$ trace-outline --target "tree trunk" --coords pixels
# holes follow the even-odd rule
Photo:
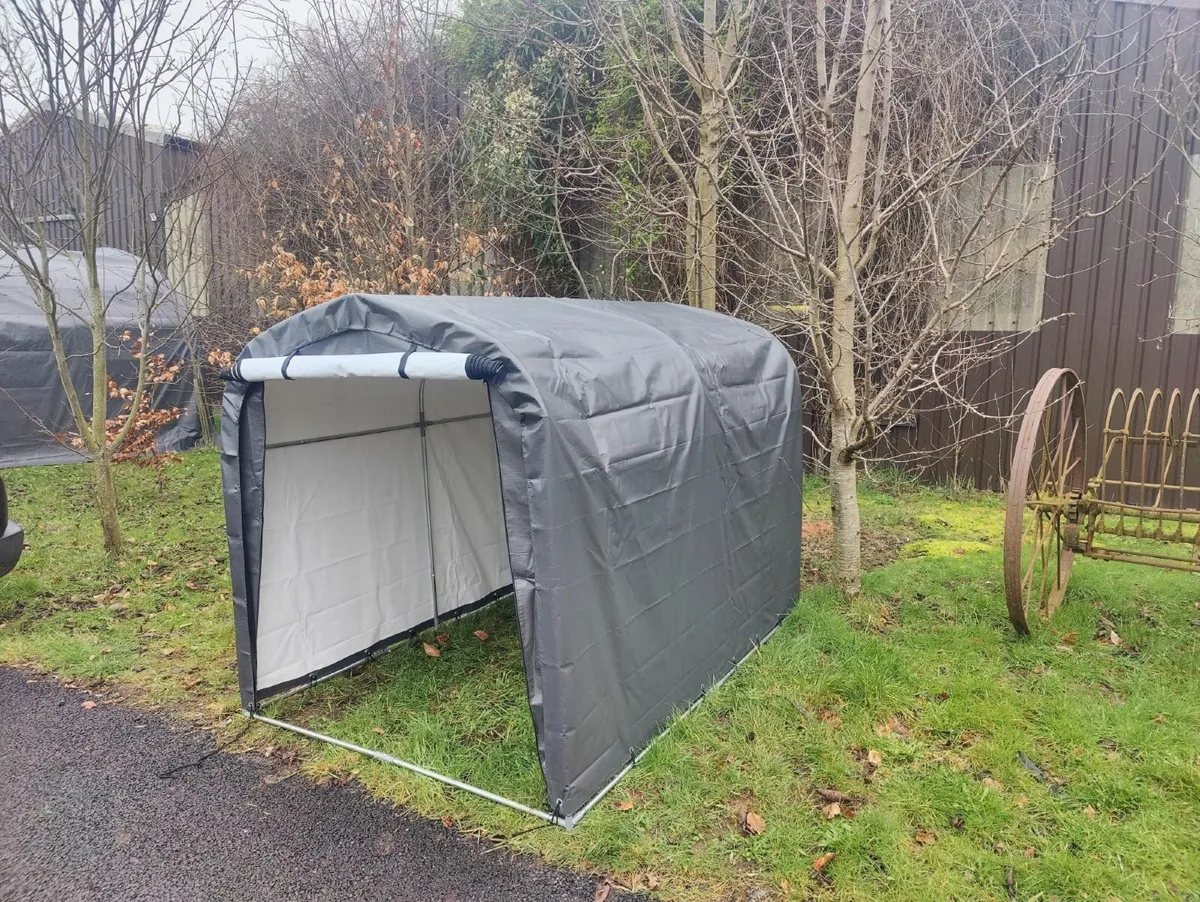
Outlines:
[[[699,306],[699,275],[698,258],[696,249],[698,230],[698,209],[693,189],[687,193],[686,202],[684,247],[685,291],[687,304],[693,306]]]
[[[857,464],[855,458],[847,452],[852,426],[852,415],[848,416],[844,405],[834,405],[831,417],[832,435],[830,450],[829,472],[834,543],[834,576],[841,588],[849,594],[856,594],[861,586],[861,528],[859,502],[857,492]]]
[[[123,539],[119,519],[117,496],[113,475],[113,465],[106,452],[96,456],[93,462],[95,503],[101,526],[105,551],[111,557],[117,558],[123,551]]]
[[[718,49],[717,20],[717,0],[705,0],[703,14],[703,50],[704,83],[701,87],[695,191],[697,200],[697,257],[698,267],[697,306],[710,310],[716,310],[717,283],[718,219],[715,175],[722,145],[721,101],[716,88],[725,81]]]
[[[847,156],[845,186],[838,218],[838,249],[830,308],[830,390],[831,414],[830,474],[835,548],[834,575],[844,591],[854,595],[861,587],[861,527],[857,491],[857,465],[853,448],[857,434],[858,403],[855,384],[857,277],[862,254],[861,223],[874,115],[875,84],[889,0],[869,0],[861,49],[855,111]]]
[[[831,306],[830,344],[831,348],[830,397],[830,459],[829,463],[834,541],[834,570],[837,583],[849,594],[856,594],[861,584],[860,550],[861,532],[857,487],[857,462],[851,449],[855,441],[857,400],[855,377],[855,284],[850,255],[843,249],[839,252]]]
[[[717,286],[718,216],[716,197],[716,186],[713,176],[719,151],[717,135],[719,128],[714,112],[702,110],[699,139],[698,158],[695,176],[695,188],[697,199],[697,287],[695,304],[703,309],[716,310]],[[706,98],[703,105],[717,102]]]

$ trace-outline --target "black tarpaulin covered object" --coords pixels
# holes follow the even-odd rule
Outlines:
[[[229,374],[222,419],[222,459],[242,702],[253,713],[264,699],[340,670],[436,621],[514,592],[528,689],[550,810],[568,825],[669,719],[729,672],[783,618],[799,592],[801,515],[801,401],[796,368],[784,346],[763,329],[737,319],[676,304],[535,299],[395,297],[350,295],[302,312],[255,337]]]
[[[77,428],[60,376],[46,317],[14,259],[0,254],[0,467],[79,462],[86,457],[57,437],[75,432]],[[156,437],[159,451],[177,451],[193,446],[201,434],[185,332],[189,327],[185,300],[159,282],[150,319],[152,334],[147,346],[150,353],[163,355],[166,365],[180,364],[181,372],[173,382],[156,387],[151,400],[156,408],[180,408],[184,412]],[[101,248],[97,253],[97,267],[106,307],[105,320],[108,336],[107,375],[121,387],[132,388],[136,385],[138,362],[124,333],[139,337],[148,305],[139,289],[139,259],[117,249]],[[82,254],[71,251],[56,251],[49,268],[59,308],[57,321],[72,381],[87,413],[91,413],[92,368],[91,363],[92,339],[89,299],[82,271]],[[121,398],[109,398],[108,416],[115,416],[123,403]]]

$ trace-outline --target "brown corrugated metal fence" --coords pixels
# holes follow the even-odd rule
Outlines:
[[[970,377],[967,391],[990,416],[1003,417],[1018,409],[1042,372],[1054,366],[1073,367],[1086,384],[1090,474],[1099,466],[1101,423],[1113,388],[1193,388],[1200,384],[1200,334],[1169,334],[1190,164],[1171,136],[1173,125],[1156,97],[1165,75],[1167,34],[1181,34],[1177,42],[1190,66],[1200,66],[1200,13],[1114,2],[1107,7],[1113,26],[1096,39],[1096,58],[1108,61],[1065,131],[1059,148],[1055,214],[1067,222],[1087,210],[1104,214],[1083,219],[1050,251],[1042,317],[1049,321],[1008,354]],[[1002,428],[997,421],[935,409],[918,416],[915,428],[896,430],[895,447],[922,452],[926,474],[940,480],[957,479],[994,489],[1003,486],[1017,423]]]

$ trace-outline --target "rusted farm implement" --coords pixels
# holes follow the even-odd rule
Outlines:
[[[1187,396],[1180,391],[1114,391],[1108,406],[1102,434],[1103,444],[1098,473],[1086,478],[1086,429],[1083,386],[1072,369],[1059,368],[1046,371],[1029,398],[1015,448],[1008,487],[1004,541],[1004,577],[1010,621],[1019,633],[1028,634],[1030,614],[1051,615],[1064,598],[1076,555],[1200,573],[1200,387]]]

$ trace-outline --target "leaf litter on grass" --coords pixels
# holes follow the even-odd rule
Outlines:
[[[256,728],[253,740],[314,780],[362,782],[372,793],[474,834],[508,837],[507,846],[612,878],[602,886],[642,886],[670,899],[697,900],[761,893],[896,902],[955,897],[963,902],[1009,897],[1008,879],[1022,896],[1073,898],[1082,885],[1101,898],[1141,899],[1200,884],[1200,775],[1193,740],[1200,723],[1200,654],[1193,637],[1200,584],[1188,576],[1077,561],[1071,592],[1050,625],[1035,623],[1031,639],[1016,639],[1007,623],[1000,570],[1001,501],[984,493],[957,498],[898,479],[893,485],[863,484],[863,521],[888,549],[853,602],[822,582],[821,535],[805,539],[806,583],[799,602],[776,636],[689,717],[678,722],[575,831],[535,830],[519,815],[372,761]],[[32,528],[29,566],[0,581],[0,661],[32,663],[107,693],[111,685],[218,723],[238,710],[217,455],[198,451],[169,466],[163,491],[132,468],[119,468],[131,545],[130,560],[113,565],[98,550],[98,532],[86,517],[86,472],[77,467],[13,472],[14,515]],[[513,606],[505,600],[399,647],[351,673],[278,704],[288,718],[432,767],[531,805],[545,806]],[[808,524],[827,521],[828,493],[820,479],[805,483]],[[1040,783],[1016,755],[1035,763],[1047,779]],[[1100,642],[1079,642],[1104,628]]]

